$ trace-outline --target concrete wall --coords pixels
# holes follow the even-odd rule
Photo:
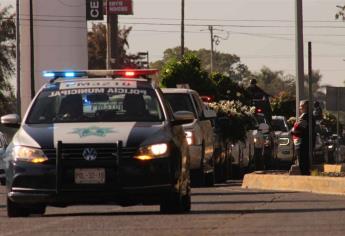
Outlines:
[[[87,69],[87,26],[85,14],[85,0],[32,0],[34,8],[33,10],[34,18],[34,53],[35,91],[37,92],[42,85],[46,82],[41,76],[43,70],[56,69],[60,70],[69,69]],[[30,43],[30,21],[29,0],[20,0],[20,31],[21,43],[20,47],[21,55],[21,68],[20,72],[21,80],[21,92],[22,114],[23,116],[31,100],[30,83],[31,78]]]

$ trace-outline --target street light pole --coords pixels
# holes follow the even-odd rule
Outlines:
[[[295,0],[295,14],[296,20],[295,18],[296,26],[296,117],[299,117],[299,104],[300,100],[305,99],[304,88],[304,62],[303,41],[303,7],[302,0]]]
[[[184,17],[185,17],[184,15],[185,1],[183,0],[181,0],[181,59],[183,58],[184,54]]]
[[[21,118],[21,90],[20,85],[21,87],[20,78],[20,74],[21,76],[20,69],[21,71],[20,62],[20,16],[19,12],[20,14],[19,1],[21,0],[16,0],[16,88],[16,96],[17,100],[16,107],[17,113]]]
[[[30,7],[29,5],[30,11],[30,23],[29,21],[30,27],[30,75],[31,81],[30,79],[31,93],[31,99],[33,99],[35,95],[35,75],[34,50],[34,38],[33,19],[33,0],[30,0]]]

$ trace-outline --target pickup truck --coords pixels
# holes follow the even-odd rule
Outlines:
[[[189,111],[193,113],[195,117],[194,122],[185,124],[183,126],[189,147],[190,157],[191,161],[190,166],[192,182],[197,185],[213,186],[215,182],[215,173],[214,148],[215,137],[211,119],[212,119],[217,115],[214,111],[206,108],[206,107],[198,93],[194,90],[181,88],[163,88],[162,91],[166,100],[167,100],[174,112],[181,111]]]

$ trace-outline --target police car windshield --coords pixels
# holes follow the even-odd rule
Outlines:
[[[160,104],[155,91],[149,88],[140,89],[134,88],[115,88],[97,88],[77,89],[43,90],[36,100],[25,123],[31,124],[54,123],[79,122],[124,122],[128,121],[141,122],[154,122],[163,121],[164,118]]]

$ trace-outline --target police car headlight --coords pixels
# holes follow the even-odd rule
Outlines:
[[[289,145],[290,141],[289,138],[279,138],[279,145],[284,146],[285,146]]]
[[[48,160],[48,159],[45,155],[41,149],[32,148],[30,147],[21,146],[17,146],[13,148],[12,156],[13,155],[15,161],[24,161],[33,163],[37,164],[38,163],[42,163]]]
[[[151,160],[157,158],[166,156],[168,153],[168,144],[164,143],[160,144],[156,144],[143,147],[141,147],[137,153],[134,158],[136,159],[143,160]]]

